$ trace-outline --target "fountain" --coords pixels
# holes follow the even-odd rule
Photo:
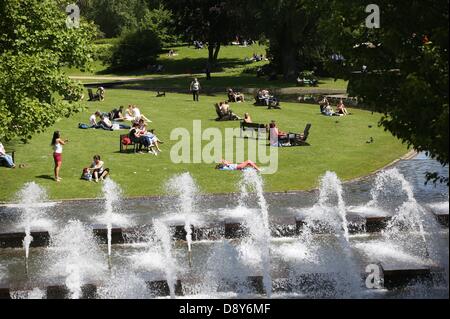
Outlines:
[[[263,275],[263,281],[265,292],[270,299],[272,292],[272,280],[271,271],[270,252],[271,236],[267,202],[264,196],[264,185],[262,177],[254,170],[245,170],[240,183],[241,195],[239,201],[239,209],[245,209],[245,202],[251,192],[255,192],[259,209],[259,214],[245,214],[246,219],[245,221],[250,233],[250,246],[255,248],[260,252]],[[245,239],[241,247],[245,247],[247,243]]]
[[[112,179],[108,179],[104,181],[102,188],[105,200],[104,205],[104,213],[99,217],[95,220],[107,226],[107,234],[108,256],[110,259],[112,251],[112,231],[113,225],[119,225],[125,227],[130,224],[129,220],[125,215],[118,213],[120,210],[120,206],[122,195],[122,191],[119,186]]]
[[[104,272],[107,268],[104,261],[104,256],[91,230],[78,221],[69,221],[67,225],[52,238],[48,253],[48,261],[47,265],[49,277],[62,276],[65,280],[65,285],[69,291],[71,299],[78,299],[82,297],[82,286],[90,280],[97,280],[103,276]]]
[[[320,184],[318,202],[311,208],[305,212],[303,229],[299,240],[305,244],[307,249],[311,251],[318,251],[319,249],[314,241],[312,233],[330,233],[338,239],[339,248],[341,249],[343,258],[337,255],[334,256],[336,260],[331,260],[335,265],[333,272],[338,278],[339,288],[338,286],[340,296],[347,296],[358,297],[361,289],[359,271],[354,261],[350,239],[346,205],[343,197],[344,193],[341,181],[335,173],[331,172],[327,172],[320,180]]]
[[[169,227],[164,223],[158,220],[154,220],[153,224],[153,228],[155,235],[159,242],[162,251],[164,263],[164,271],[169,288],[170,296],[173,300],[175,297],[176,271],[176,262],[172,255],[172,239]]]
[[[199,192],[197,186],[190,173],[185,173],[180,175],[175,176],[169,180],[166,186],[167,190],[170,195],[175,195],[177,198],[175,206],[176,208],[177,214],[183,216],[184,220],[184,229],[186,233],[186,240],[188,247],[189,255],[192,251],[192,231],[195,208],[196,197],[197,197]]]
[[[25,252],[26,268],[28,273],[28,263],[30,250],[30,246],[33,240],[31,233],[33,227],[42,227],[51,228],[52,224],[45,217],[45,209],[42,209],[42,203],[47,200],[47,194],[44,188],[33,182],[24,185],[24,187],[18,192],[17,196],[19,200],[19,207],[22,213],[21,216],[21,227],[23,227],[25,231],[25,236],[23,241],[23,245]]]

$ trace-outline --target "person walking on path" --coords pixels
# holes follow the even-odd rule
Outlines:
[[[197,78],[195,78],[192,82],[190,86],[190,91],[192,92],[193,96],[193,100],[196,102],[200,101],[199,100],[199,94],[201,87],[199,82]]]

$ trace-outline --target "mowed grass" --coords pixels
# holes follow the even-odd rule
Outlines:
[[[157,63],[164,65],[164,72],[156,74],[150,72],[145,69],[141,69],[124,72],[110,71],[108,66],[97,60],[92,63],[91,70],[84,72],[74,69],[65,69],[66,73],[71,76],[102,77],[115,77],[120,76],[152,79],[139,81],[122,87],[125,88],[136,86],[152,89],[165,88],[184,88],[187,81],[192,80],[193,74],[200,74],[201,79],[205,78],[204,71],[207,63],[208,53],[207,48],[198,50],[191,46],[181,46],[173,48],[178,55],[169,57],[167,53],[168,49],[161,53]],[[203,88],[225,88],[229,87],[240,88],[259,88],[263,87],[274,88],[296,87],[295,81],[285,81],[281,75],[275,81],[268,81],[267,77],[257,78],[255,70],[269,63],[268,61],[254,62],[246,62],[245,58],[251,58],[254,53],[266,56],[266,46],[255,44],[247,47],[233,46],[223,46],[220,51],[218,65],[213,70],[213,81],[202,81]],[[348,85],[347,81],[328,78],[320,78],[319,88],[346,90]],[[108,45],[103,42],[97,46],[101,49],[107,49]],[[109,82],[104,80],[99,81],[90,80],[82,82],[88,83]]]
[[[80,180],[81,170],[90,164],[93,155],[100,154],[112,173],[112,177],[123,189],[126,197],[160,195],[166,193],[165,182],[175,174],[190,172],[204,192],[213,193],[237,192],[237,183],[241,176],[241,172],[225,172],[214,170],[214,164],[175,164],[171,161],[170,150],[179,140],[170,141],[170,134],[174,128],[185,128],[192,133],[193,120],[201,120],[202,128],[216,127],[222,129],[239,127],[239,122],[216,122],[213,104],[225,99],[225,95],[213,96],[202,96],[199,103],[192,102],[189,94],[170,94],[165,98],[156,98],[153,92],[129,90],[108,90],[106,102],[86,102],[87,110],[68,119],[63,119],[45,133],[36,135],[28,145],[19,144],[14,146],[18,163],[26,164],[26,168],[13,170],[0,167],[0,176],[2,183],[0,190],[0,201],[12,201],[16,192],[27,182],[34,181],[46,188],[51,199],[97,198],[101,196],[101,185]],[[377,126],[381,115],[357,109],[351,109],[352,115],[344,118],[324,117],[319,114],[318,106],[293,103],[282,103],[283,110],[270,110],[254,106],[251,101],[241,104],[233,104],[232,109],[239,115],[248,112],[252,115],[254,122],[267,123],[272,119],[276,120],[283,131],[301,132],[307,123],[311,123],[310,147],[279,148],[279,166],[277,174],[264,176],[266,191],[280,191],[307,190],[317,187],[319,177],[327,171],[335,171],[343,181],[366,175],[384,166],[406,153],[407,149],[395,138]],[[119,136],[126,131],[78,130],[78,123],[87,122],[89,117],[95,110],[108,111],[120,105],[131,104],[139,105],[143,113],[154,121],[150,126],[155,128],[160,139],[164,140],[163,153],[158,157],[148,154],[119,154]],[[50,141],[54,130],[61,130],[63,137],[71,140],[64,148],[62,172],[63,181],[59,184],[49,179],[53,174],[53,162]],[[375,138],[373,145],[365,142],[371,137]],[[225,159],[234,160],[225,154]],[[203,147],[209,142],[204,140]]]

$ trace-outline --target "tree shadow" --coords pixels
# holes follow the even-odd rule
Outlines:
[[[171,75],[188,74],[205,73],[208,60],[208,58],[194,58],[172,59],[160,59],[154,64],[163,65],[164,69],[163,71],[158,73],[152,72],[146,67],[132,70],[117,70],[107,67],[107,68],[96,73],[98,75],[110,75],[112,74],[120,76],[134,76]],[[211,72],[224,72],[225,69],[243,67],[255,64],[252,62],[234,58],[231,59],[227,58],[221,58],[217,65],[211,68]]]

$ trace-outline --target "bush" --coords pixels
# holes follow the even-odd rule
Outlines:
[[[136,31],[127,31],[121,36],[117,44],[113,48],[110,63],[111,69],[120,70],[128,70],[137,69],[142,67],[146,67],[155,63],[161,50],[161,43],[159,38],[153,30],[145,29],[141,29]]]

